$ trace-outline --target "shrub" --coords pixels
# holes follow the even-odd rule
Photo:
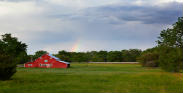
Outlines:
[[[160,50],[160,58],[159,56],[160,67],[165,70],[171,72],[180,72],[181,70],[182,68],[183,70],[183,66],[182,62],[183,56],[182,52],[180,48],[165,47],[161,47],[163,48],[161,52]]]
[[[158,67],[159,63],[158,61],[159,57],[159,54],[157,53],[152,53],[154,52],[150,53],[152,52],[148,52],[143,54],[138,58],[138,61],[143,65],[141,66],[148,67]]]
[[[16,64],[17,63],[13,62],[13,58],[12,57],[1,53],[0,56],[0,80],[6,80],[10,79],[12,75],[16,72]]]

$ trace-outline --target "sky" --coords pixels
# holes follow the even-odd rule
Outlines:
[[[21,41],[27,44],[28,46],[27,50],[29,54],[33,54],[35,52],[39,50],[43,50],[47,51],[51,53],[56,53],[61,50],[72,51],[77,52],[90,51],[97,50],[95,51],[103,50],[110,51],[127,49],[131,49],[135,48],[144,50],[148,48],[151,48],[157,45],[156,40],[160,33],[164,29],[171,28],[171,25],[177,21],[178,17],[183,16],[183,0],[0,0],[0,35],[7,33],[10,33]]]

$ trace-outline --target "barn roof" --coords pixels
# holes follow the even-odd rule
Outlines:
[[[48,54],[48,56],[49,56],[62,63],[69,64],[71,63],[63,61],[56,57],[51,54]]]

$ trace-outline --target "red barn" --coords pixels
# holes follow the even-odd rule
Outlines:
[[[45,54],[43,55],[35,60],[36,61],[30,62],[28,62],[24,64],[24,67],[35,68],[66,68],[70,67],[70,63],[63,61],[62,61],[58,58],[50,54]]]

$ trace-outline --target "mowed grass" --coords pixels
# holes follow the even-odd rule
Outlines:
[[[0,81],[0,93],[183,93],[183,73],[171,73],[165,72],[158,68],[144,68],[137,64],[86,64],[72,63],[71,68],[65,69],[57,69],[35,68],[17,68],[17,72],[12,78],[12,80],[4,81]]]

